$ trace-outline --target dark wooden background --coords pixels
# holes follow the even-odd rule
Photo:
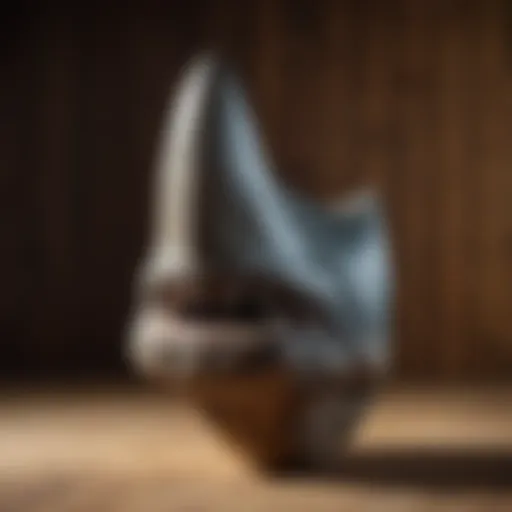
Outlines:
[[[222,45],[240,66],[279,166],[293,184],[319,197],[334,196],[369,178],[381,186],[389,208],[399,267],[399,305],[396,346],[397,375],[407,378],[450,379],[496,378],[512,376],[512,11],[507,0],[457,1],[452,0],[352,1],[288,0],[185,2],[148,0],[133,7],[112,3],[18,2],[4,9],[1,26],[2,50],[0,149],[1,180],[0,325],[0,366],[3,372],[108,372],[123,369],[118,350],[128,305],[131,276],[144,241],[153,150],[163,106],[176,75],[192,52],[212,42]]]

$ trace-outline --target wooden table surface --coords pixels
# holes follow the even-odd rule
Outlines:
[[[0,398],[0,512],[85,511],[106,512],[209,511],[380,511],[400,512],[453,511],[512,512],[512,389],[403,389],[384,392],[363,423],[345,464],[338,474],[329,479],[306,477],[265,479],[250,469],[241,455],[199,414],[178,407],[164,394],[130,389],[96,388],[42,390],[5,390]]]

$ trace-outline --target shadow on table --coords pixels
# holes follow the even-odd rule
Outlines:
[[[505,491],[512,491],[512,450],[460,449],[454,450],[430,447],[426,448],[402,450],[398,449],[391,449],[372,451],[350,455],[334,470],[316,477],[347,483],[358,483],[367,485],[413,487],[427,489],[455,489]],[[286,470],[285,475],[291,478],[314,477],[310,471],[295,469]]]

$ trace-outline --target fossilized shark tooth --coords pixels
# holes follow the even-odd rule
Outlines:
[[[185,321],[176,308],[163,306],[163,301],[141,299],[131,334],[135,358],[170,374],[188,368],[187,375],[226,360],[236,367],[242,354],[271,344],[285,363],[298,371],[313,371],[327,374],[349,372],[355,368],[370,367],[375,371],[385,371],[389,362],[393,283],[388,233],[381,203],[376,193],[366,190],[341,199],[333,209],[293,191],[279,177],[242,84],[232,69],[213,55],[205,54],[193,60],[183,74],[165,118],[156,175],[155,206],[149,249],[142,263],[138,287],[143,290],[181,288],[178,283],[189,280],[208,282],[211,275],[220,276],[216,294],[210,294],[207,303],[222,302],[227,288],[251,288],[257,299],[268,298],[268,290],[275,294],[272,307],[242,326],[228,311],[208,323],[192,315]],[[307,310],[314,310],[315,314],[301,318],[291,313],[283,289]],[[208,295],[199,283],[197,295]],[[164,347],[172,348],[166,357]]]

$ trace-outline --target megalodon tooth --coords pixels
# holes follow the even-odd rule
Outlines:
[[[177,378],[185,382],[206,374],[220,375],[281,366],[304,382],[343,379],[357,375],[385,375],[390,365],[394,285],[390,237],[383,204],[377,192],[367,188],[342,197],[333,208],[293,190],[280,177],[247,94],[234,69],[216,55],[205,53],[192,60],[184,71],[165,114],[157,160],[148,246],[137,271],[133,313],[129,329],[128,353],[135,366],[147,376]]]

